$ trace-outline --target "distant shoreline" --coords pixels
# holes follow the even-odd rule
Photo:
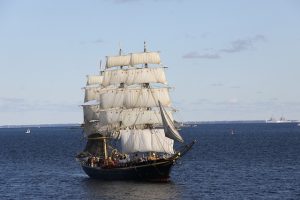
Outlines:
[[[227,120],[224,120],[220,121],[187,121],[182,123],[187,124],[225,124],[240,123],[266,123],[266,121],[264,120],[235,120],[229,121],[231,120],[225,121]]]
[[[80,127],[81,124],[75,123],[72,123],[68,124],[43,124],[27,125],[1,125],[0,128],[37,128],[54,127]]]
[[[259,123],[266,123],[266,121],[264,120],[241,120],[227,121],[223,120],[225,121],[189,121],[183,122],[183,125],[210,124],[242,124]],[[78,123],[70,123],[68,124],[44,124],[26,125],[1,125],[0,128],[33,128],[50,127],[79,127],[82,125]],[[297,120],[289,120],[291,121],[286,123],[299,123],[299,121]]]

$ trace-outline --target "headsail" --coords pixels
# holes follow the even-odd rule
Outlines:
[[[174,124],[171,119],[168,115],[166,111],[163,107],[160,101],[158,101],[160,109],[162,120],[166,137],[176,140],[183,143],[184,141],[180,134],[179,133],[176,129],[174,125]]]

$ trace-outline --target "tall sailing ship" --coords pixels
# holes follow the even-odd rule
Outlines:
[[[177,123],[173,118],[173,114],[176,110],[171,106],[171,101],[165,73],[165,68],[161,63],[159,52],[148,52],[144,42],[144,52],[122,55],[122,50],[119,51],[119,55],[106,57],[105,69],[98,75],[87,75],[87,85],[84,87],[85,93],[83,108],[84,118],[83,130],[87,141],[84,151],[76,156],[86,174],[93,178],[108,180],[133,180],[156,181],[167,181],[172,167],[180,157],[182,157],[193,145],[195,141],[185,145],[183,138],[179,133]],[[180,150],[174,150],[174,141],[182,143]]]

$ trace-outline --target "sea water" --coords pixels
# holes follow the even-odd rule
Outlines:
[[[31,128],[31,134],[25,134],[26,128],[0,128],[0,199],[144,199],[274,199],[300,199],[300,127],[295,124],[201,124],[196,127],[185,127],[180,131],[187,142],[197,139],[197,143],[174,167],[171,173],[171,181],[167,183],[154,183],[127,181],[102,181],[90,179],[76,162],[74,156],[83,149],[85,141],[80,128],[69,127]]]

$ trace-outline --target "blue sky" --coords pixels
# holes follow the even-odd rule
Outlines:
[[[145,0],[49,1],[27,0],[29,1],[0,0],[0,124],[77,123],[82,122],[82,112],[80,107],[83,97],[82,87],[85,83],[85,74],[95,74],[98,70],[99,61],[107,55],[116,55],[120,42],[124,52],[143,51],[143,40],[147,41],[148,50],[160,50],[163,63],[168,66],[167,75],[170,85],[176,87],[171,92],[174,106],[178,109],[177,119],[182,121],[195,120],[207,121],[214,120],[243,120],[266,119],[272,116],[278,118],[282,115],[290,119],[300,119],[300,94],[299,90],[300,64],[300,2],[296,0],[241,0],[237,1],[195,0]]]

